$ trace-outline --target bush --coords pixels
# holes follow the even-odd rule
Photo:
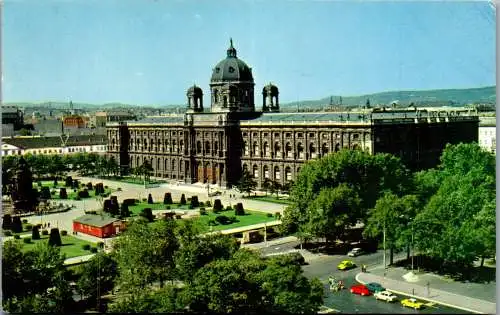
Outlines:
[[[40,194],[40,198],[43,199],[51,199],[51,195],[49,187],[45,186],[41,188]]]
[[[33,227],[33,225],[31,224],[26,224],[25,227],[25,231],[32,231]]]
[[[81,197],[77,195],[78,196],[75,196],[74,200],[81,200]]]
[[[211,207],[211,203],[209,200],[205,202],[205,206],[207,207]],[[201,206],[201,203],[200,204]]]
[[[103,247],[104,249],[104,242],[98,242],[97,245],[97,247],[102,249]]]
[[[55,195],[56,193],[55,189],[54,191],[53,189],[51,192],[51,195]]]
[[[123,202],[120,208],[120,216],[123,218],[130,217],[131,213],[129,209],[129,207],[127,203]]]
[[[202,201],[200,201],[199,204],[200,207],[204,207],[205,205],[206,204]]]
[[[234,210],[229,206],[227,206],[225,210],[228,211]]]
[[[83,250],[90,250],[91,247],[90,244],[83,244],[82,247]]]
[[[207,212],[205,208],[203,207],[201,207],[199,211],[200,213],[200,215],[207,215]]]
[[[74,189],[78,189],[80,186],[80,185],[79,181],[75,179],[76,180],[73,180],[72,186]]]
[[[121,186],[120,188],[119,186],[117,189],[118,192],[121,192],[122,190]]]
[[[215,221],[220,224],[225,225],[232,223],[232,220],[228,217],[224,215],[220,215],[215,218]]]
[[[58,184],[58,180],[57,177],[56,177],[53,182],[54,189],[55,188],[56,188]]]
[[[91,253],[97,253],[98,252],[98,248],[96,247],[91,247],[90,250]]]
[[[188,207],[188,209],[193,210],[191,209],[195,209],[194,208],[192,204],[189,204]]]
[[[213,208],[214,212],[222,211],[223,210],[223,206],[220,199],[216,199],[214,200],[214,204]]]
[[[61,246],[62,244],[61,237],[58,228],[51,228],[50,233],[48,244],[52,246]]]
[[[191,206],[194,208],[199,207],[200,203],[199,204],[198,196],[192,196],[191,199]]]
[[[109,187],[108,186],[104,186],[104,189],[108,189]]]
[[[175,217],[177,219],[182,219],[182,215],[178,214],[176,214]]]
[[[163,204],[169,205],[167,204],[172,204],[173,202],[172,198],[171,193],[165,193],[164,196]]]
[[[65,180],[65,186],[68,187],[72,187],[73,181],[72,177],[71,176],[67,176]]]
[[[147,202],[147,198],[142,198],[143,203],[144,202]]]
[[[27,219],[23,219],[22,222],[23,224],[27,224],[28,222],[28,220]]]
[[[30,237],[34,240],[36,240],[40,239],[39,227],[36,225],[35,225],[32,230],[32,237]]]
[[[31,238],[29,237],[25,237],[24,239],[23,237],[23,242],[27,244],[31,243]]]
[[[126,204],[127,206],[131,206],[135,205],[136,201],[135,199],[124,199],[123,204]]]
[[[180,203],[181,205],[185,205],[186,203],[186,199],[184,194],[181,195]]]
[[[85,189],[83,190],[78,192],[78,197],[82,198],[86,198],[90,197],[89,193],[87,189]]]
[[[11,229],[14,233],[18,233],[22,232],[22,225],[20,217],[17,216],[12,218],[12,222]]]
[[[101,195],[105,193],[104,188],[102,183],[98,183],[94,185],[95,195]]]
[[[20,236],[17,234],[15,234],[14,237],[14,239],[20,239]]]
[[[273,214],[269,213],[267,213],[266,216],[269,217],[273,217]]]
[[[165,208],[167,209],[165,210],[170,210],[171,208],[170,204],[169,206],[168,204]]]
[[[86,185],[87,189],[89,190],[93,190],[93,186],[91,182],[88,182]]]
[[[240,216],[245,215],[244,208],[243,209],[243,204],[241,203],[237,203],[235,206],[235,215]]]
[[[148,201],[147,199],[148,204],[153,204],[154,202],[151,194],[148,195]]]
[[[140,216],[141,216],[145,218],[150,222],[152,222],[154,221],[154,217],[152,213],[152,209],[150,208],[145,208],[141,211]]]
[[[42,187],[42,182],[40,181],[38,181],[37,184],[39,187]]]
[[[47,230],[42,230],[42,235],[48,235],[49,234]]]
[[[61,233],[62,236],[66,236],[67,235],[67,231],[66,230],[62,230]]]
[[[12,236],[12,232],[10,230],[6,230],[5,232],[4,230],[4,236]]]
[[[280,220],[282,215],[281,214],[280,212],[276,212],[274,215],[277,220]]]
[[[12,218],[10,214],[5,214],[3,217],[2,227],[4,230],[11,229],[12,225]]]

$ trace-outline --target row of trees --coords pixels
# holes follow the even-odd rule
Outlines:
[[[364,236],[381,238],[385,229],[387,245],[390,251],[408,249],[413,236],[415,246],[422,253],[450,265],[470,266],[477,257],[486,257],[494,255],[495,245],[495,160],[493,155],[484,151],[476,144],[447,145],[442,155],[440,165],[435,169],[412,173],[404,166],[400,159],[388,154],[371,155],[361,151],[344,150],[304,164],[290,195],[293,204],[284,211],[284,230],[290,233],[296,232],[304,239],[312,237],[324,237],[327,241],[343,238],[346,228],[360,222],[366,223]]]
[[[267,193],[273,194],[276,193],[277,197],[280,192],[284,193],[288,193],[293,186],[293,181],[288,181],[282,185],[277,181],[269,179],[270,178],[265,178],[262,184],[262,189]],[[240,179],[236,185],[236,188],[241,192],[247,193],[248,195],[257,188],[257,184],[254,177],[246,169],[242,171],[242,175]]]

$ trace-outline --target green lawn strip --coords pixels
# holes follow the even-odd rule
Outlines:
[[[277,220],[273,217],[268,217],[266,213],[261,213],[263,212],[245,210],[245,215],[236,217],[233,210],[229,211],[223,211],[216,214],[211,210],[207,212],[207,215],[202,215],[193,219],[199,222],[202,229],[206,232],[210,231],[210,228],[208,224],[209,220],[215,220],[216,216],[223,215],[230,217],[235,216],[237,220],[238,221],[231,224],[223,225],[219,224],[212,227],[212,231],[224,230],[251,225],[268,222]]]
[[[79,239],[69,235],[61,236],[62,246],[60,247],[61,253],[65,254],[67,259],[68,258],[82,256],[91,254],[90,250],[85,250],[81,247],[85,244],[89,244],[92,247],[96,247],[96,244],[94,243]],[[47,235],[40,235],[42,239],[38,240],[33,240],[29,243],[24,243],[22,239],[14,241],[21,243],[23,247],[22,248],[23,251],[28,251],[34,249],[37,244],[41,242],[48,242],[49,236]]]
[[[73,188],[63,186],[56,188],[55,194],[51,194],[51,200],[74,200],[78,193],[78,189],[76,192],[73,189]],[[64,199],[60,199],[59,194],[60,188],[66,188],[66,190],[68,198]],[[95,198],[95,190],[90,190],[89,193],[89,197],[87,198],[81,198],[84,199],[88,199]],[[103,190],[109,195],[118,190],[112,189],[108,187]],[[39,189],[41,187],[34,185],[33,184],[33,188],[35,188]],[[48,186],[51,190],[54,189],[52,186]]]
[[[150,208],[153,210],[167,210],[167,207],[170,207],[170,210],[195,210],[193,209],[189,209],[189,205],[188,204],[184,205],[176,204],[176,203],[168,205],[166,205],[161,202],[162,203],[157,203],[149,204],[146,202],[140,202],[133,206],[129,206],[129,210],[130,210],[132,214],[137,215],[145,208]]]
[[[292,201],[291,201],[287,199],[280,199],[274,196],[267,195],[269,196],[259,196],[243,197],[246,199],[251,199],[261,201],[276,203],[281,204],[285,204],[287,205],[292,204]]]
[[[133,177],[128,176],[126,177],[96,177],[99,179],[113,181],[126,183],[140,185],[144,185],[144,180],[143,178]],[[150,180],[145,183],[150,184],[155,184],[168,183],[167,181],[161,180]]]

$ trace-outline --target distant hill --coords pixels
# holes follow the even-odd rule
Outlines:
[[[463,106],[469,104],[476,104],[483,103],[496,105],[496,86],[487,87],[464,89],[451,89],[429,90],[407,91],[392,91],[356,96],[330,96],[317,100],[310,100],[286,103],[279,104],[282,107],[296,107],[297,103],[301,107],[323,107],[332,104],[338,106],[340,105],[345,107],[364,106],[369,98],[370,105],[389,105],[394,102],[396,102],[401,105],[408,105],[413,102],[415,105],[436,106]]]

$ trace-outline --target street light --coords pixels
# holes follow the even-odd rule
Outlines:
[[[386,221],[384,216],[383,234],[383,259],[384,271],[384,275],[385,277],[387,267],[386,266]]]

